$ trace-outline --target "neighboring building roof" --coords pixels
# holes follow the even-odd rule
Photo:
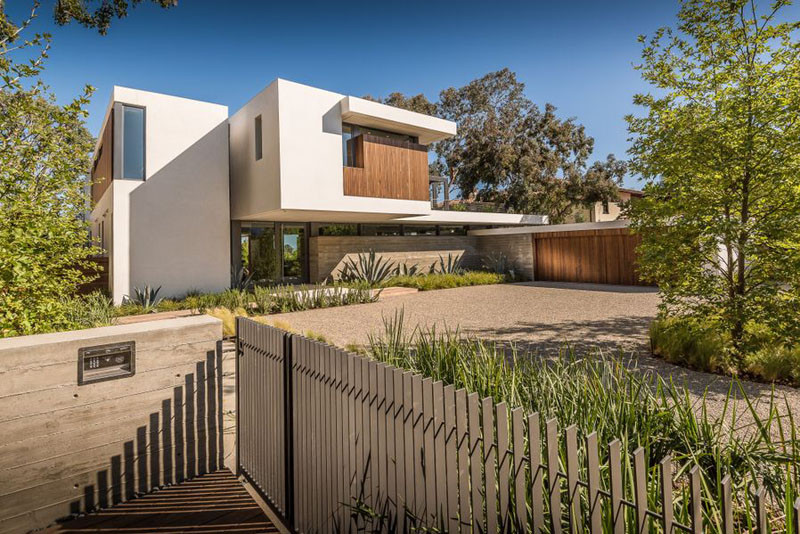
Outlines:
[[[619,188],[619,191],[622,192],[630,194],[633,197],[643,197],[644,195],[643,191],[634,189],[624,188]]]

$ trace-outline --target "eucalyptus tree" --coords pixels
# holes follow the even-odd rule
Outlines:
[[[595,142],[573,118],[563,119],[556,116],[556,108],[548,103],[542,110],[526,97],[524,85],[509,68],[483,75],[461,87],[442,90],[435,104],[422,95],[408,97],[395,92],[381,101],[388,104],[438,116],[458,123],[458,135],[436,143],[433,148],[436,155],[432,170],[447,177],[447,187],[459,192],[462,197],[497,202],[509,209],[522,212],[548,214],[552,222],[561,222],[578,207],[586,207],[598,201],[617,200],[617,187],[626,171],[625,163],[609,155],[605,161],[588,164]]]

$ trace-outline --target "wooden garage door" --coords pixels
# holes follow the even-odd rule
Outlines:
[[[646,285],[638,277],[635,264],[635,249],[641,238],[637,235],[631,235],[627,228],[534,234],[534,241],[536,264],[535,280],[631,285]]]

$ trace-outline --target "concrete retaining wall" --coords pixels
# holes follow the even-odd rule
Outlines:
[[[446,259],[448,255],[463,255],[464,266],[468,268],[480,268],[483,260],[487,255],[502,253],[512,260],[518,273],[525,279],[532,280],[534,275],[534,255],[531,234],[511,234],[513,235],[459,236],[319,236],[309,238],[309,252],[310,278],[312,282],[321,281],[328,277],[335,277],[344,264],[347,258],[371,250],[398,263],[404,263],[410,266],[416,264],[426,273],[432,263],[438,262],[440,256]]]
[[[477,249],[477,239],[469,236],[319,236],[309,238],[310,278],[312,282],[321,281],[328,277],[335,277],[347,258],[371,250],[398,263],[404,263],[410,266],[416,264],[426,273],[432,263],[438,262],[440,254],[446,261],[448,254],[463,255],[463,261],[466,267],[477,268],[481,263],[481,256]]]
[[[533,240],[531,234],[513,234],[511,235],[499,235],[477,236],[473,237],[476,241],[477,245],[477,249],[482,256],[501,253],[505,255],[513,264],[518,274],[525,280],[533,280],[535,272],[535,259],[533,245]]]
[[[69,516],[124,501],[136,494],[220,467],[223,463],[222,422],[223,395],[223,367],[233,368],[234,359],[224,362],[221,347],[222,328],[220,320],[201,316],[0,340],[0,532],[26,532]],[[136,343],[135,374],[129,377],[77,386],[78,348],[132,340]]]

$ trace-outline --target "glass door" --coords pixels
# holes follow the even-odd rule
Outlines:
[[[284,224],[282,227],[282,244],[283,265],[282,270],[283,280],[287,283],[303,283],[306,279],[305,271],[306,257],[306,233],[304,225],[290,225]]]

